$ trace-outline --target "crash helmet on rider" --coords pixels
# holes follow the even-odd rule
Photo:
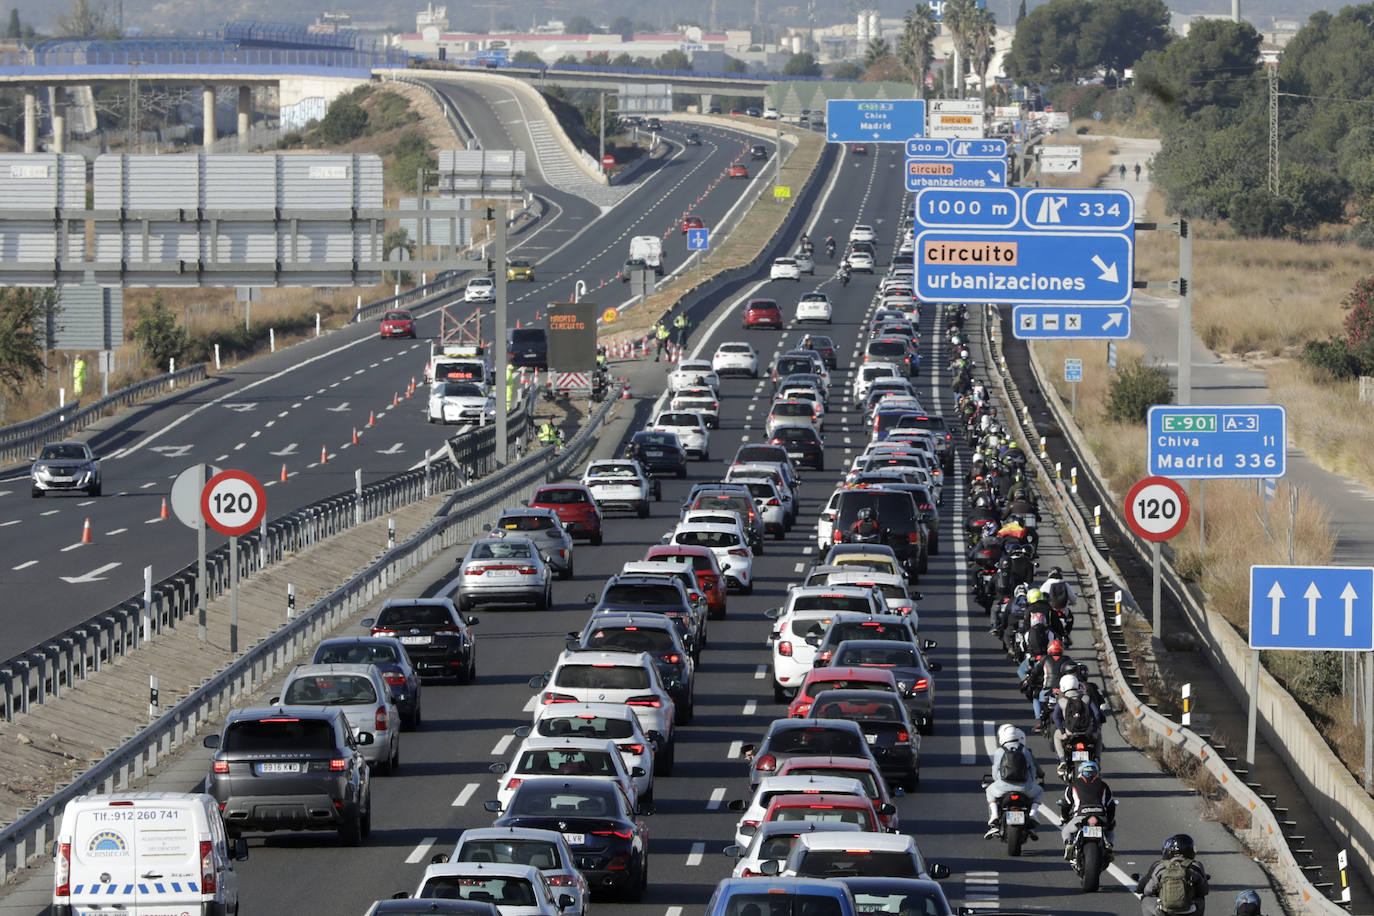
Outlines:
[[[966,349],[961,349],[959,355],[960,358],[966,360],[969,358],[969,351]]]
[[[1019,583],[1014,590],[1014,597],[1025,597],[1027,593],[1028,587],[1025,583]]]
[[[1043,612],[1037,611],[1031,614],[1030,622],[1032,627],[1046,625],[1047,621],[1046,615]]]
[[[1090,781],[1100,776],[1100,766],[1097,762],[1090,760],[1080,762],[1077,774],[1079,778]]]
[[[1234,904],[1234,916],[1262,916],[1261,908],[1262,904],[1258,893],[1253,890],[1247,890],[1240,893],[1236,898]]]
[[[983,528],[983,535],[986,537],[991,537],[996,534],[998,527],[995,522],[987,522]]]
[[[1162,844],[1162,858],[1167,859],[1181,856],[1190,859],[1195,859],[1195,845],[1192,837],[1187,834],[1176,834],[1165,839]]]
[[[998,728],[997,737],[999,746],[1006,747],[1010,745],[1015,745],[1019,747],[1023,744],[1025,736],[1024,732],[1013,724],[1005,723]]]
[[[1061,693],[1065,693],[1078,690],[1080,686],[1080,681],[1074,674],[1064,674],[1059,681],[1058,688]]]
[[[1061,640],[1057,638],[1052,640],[1048,643],[1047,650],[1047,654],[1058,656],[1063,654],[1063,645]]]
[[[1027,593],[1027,601],[1032,604],[1043,601],[1044,597],[1043,592],[1038,588],[1030,588]]]
[[[1050,569],[1047,579],[1061,579],[1063,575],[1062,567],[1055,566]]]
[[[871,520],[875,517],[873,509],[868,507],[866,507],[859,510],[857,514],[857,518],[862,521],[866,521]]]

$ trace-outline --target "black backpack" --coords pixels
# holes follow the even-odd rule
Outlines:
[[[1056,580],[1050,586],[1048,595],[1051,606],[1060,609],[1067,607],[1070,599],[1068,585],[1062,580]]]
[[[999,767],[998,776],[1001,781],[1013,784],[1025,784],[1029,777],[1029,768],[1026,761],[1024,751],[1019,747],[1014,750],[1005,748]]]
[[[1093,719],[1088,706],[1080,695],[1069,699],[1065,707],[1063,718],[1066,732],[1072,735],[1088,735],[1092,730]]]

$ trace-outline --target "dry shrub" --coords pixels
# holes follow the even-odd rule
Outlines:
[[[1287,408],[1289,433],[1293,440],[1310,458],[1329,471],[1351,477],[1374,487],[1374,454],[1365,438],[1368,434],[1367,418],[1371,407],[1359,401],[1357,380],[1336,380],[1324,371],[1297,361],[1284,360],[1271,363],[1267,373],[1269,389],[1275,400]]]

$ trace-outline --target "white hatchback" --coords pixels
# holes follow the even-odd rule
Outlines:
[[[767,776],[760,780],[751,799],[732,799],[727,806],[730,810],[742,812],[735,830],[734,843],[740,846],[746,846],[761,824],[772,800],[781,795],[819,794],[851,796],[869,799],[868,793],[862,782],[856,778],[812,775]]]
[[[851,271],[861,271],[869,273],[873,273],[875,268],[873,256],[864,251],[853,251],[847,257],[847,262]]]
[[[572,735],[549,737],[531,735],[525,738],[513,755],[509,764],[502,762],[490,765],[490,771],[497,774],[497,797],[503,809],[508,806],[511,797],[524,779],[539,776],[573,776],[597,778],[618,782],[629,798],[642,799],[651,792],[652,776],[642,767],[628,768],[619,750],[613,741],[607,739],[587,738]]]
[[[718,391],[720,386],[720,380],[711,361],[699,359],[687,359],[679,362],[676,367],[668,376],[667,386],[670,394],[684,388],[704,385]]]
[[[790,257],[775,258],[770,268],[770,280],[789,279],[800,282],[802,274],[801,267],[795,259]]]
[[[731,525],[707,523],[680,523],[668,536],[664,543],[691,546],[702,546],[711,550],[725,575],[727,587],[732,586],[742,594],[751,594],[753,590],[752,571],[753,555],[745,538],[741,537],[738,523]]]
[[[663,736],[659,754],[658,771],[665,775],[670,774],[675,754],[673,746],[676,706],[663,684],[654,661],[647,653],[573,649],[562,652],[552,672],[531,678],[529,685],[539,691],[538,705],[547,706],[568,703],[611,703],[628,707],[636,716],[644,733],[656,732]]]
[[[832,317],[832,305],[827,295],[819,292],[802,294],[798,302],[795,315],[795,322],[812,321],[823,322],[827,324],[831,323]]]
[[[856,224],[851,231],[849,240],[852,242],[874,242],[876,238],[876,234],[874,229],[871,225],[863,224]]]
[[[876,380],[882,378],[892,378],[903,379],[907,377],[903,368],[894,363],[878,361],[864,363],[860,366],[853,383],[853,403],[858,407],[865,403],[870,385]]]
[[[710,434],[705,421],[701,414],[695,411],[676,411],[668,410],[659,414],[647,429],[657,432],[670,432],[676,434],[686,454],[702,461],[709,460]]]
[[[752,344],[746,342],[726,341],[719,346],[712,357],[711,366],[719,376],[727,373],[747,375],[752,378],[758,378],[759,355]]]
[[[484,277],[477,277],[469,280],[464,291],[464,302],[495,302],[495,287],[493,279]]]

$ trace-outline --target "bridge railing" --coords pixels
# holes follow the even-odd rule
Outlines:
[[[404,66],[410,55],[396,51],[371,52],[352,50],[301,49],[258,49],[236,48],[213,49],[178,47],[157,48],[141,43],[134,47],[90,49],[65,47],[58,49],[32,49],[0,52],[0,70],[13,69],[75,70],[103,67],[250,67],[315,68],[365,70],[382,67]]]

